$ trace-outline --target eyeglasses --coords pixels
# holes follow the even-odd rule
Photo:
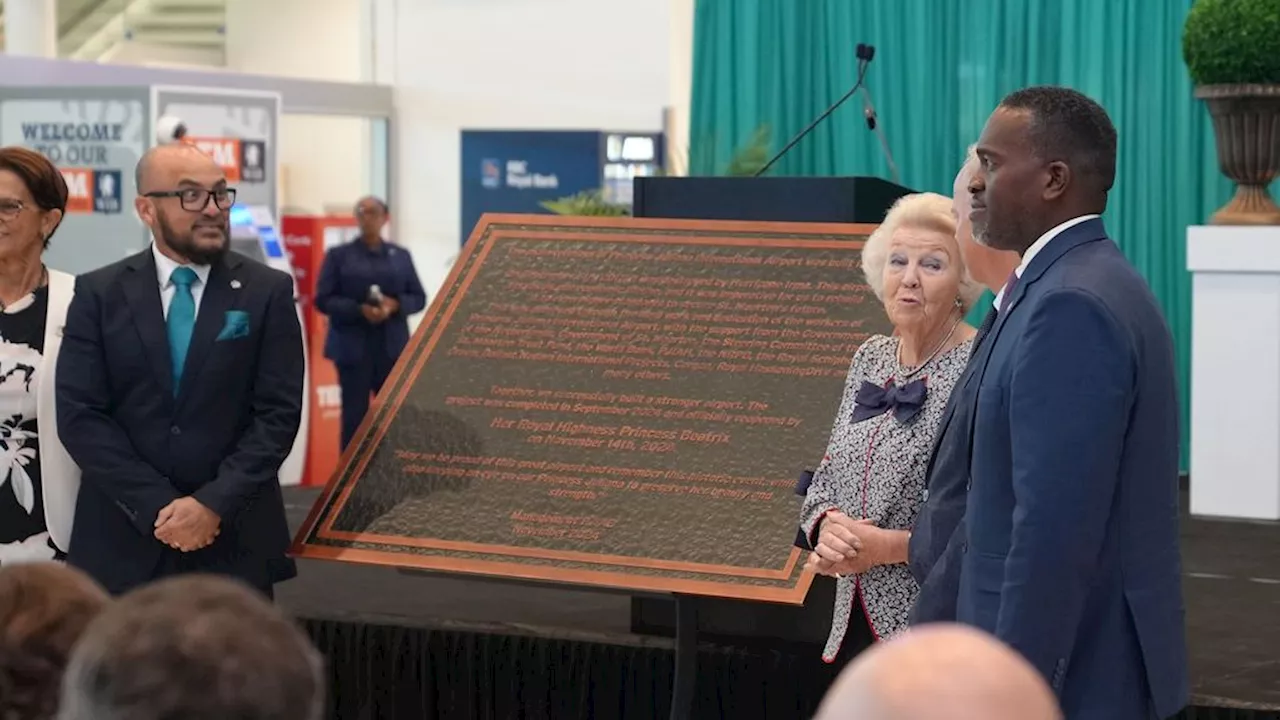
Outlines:
[[[0,219],[7,221],[15,220],[21,212],[26,208],[23,202],[15,200],[0,200]]]
[[[203,212],[206,208],[211,197],[219,210],[228,210],[235,204],[236,192],[235,188],[226,188],[212,191],[201,188],[187,188],[187,189],[168,191],[158,191],[145,193],[144,197],[155,198],[174,197],[178,198],[183,209],[190,212]]]

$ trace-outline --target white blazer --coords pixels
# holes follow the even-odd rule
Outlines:
[[[68,310],[75,288],[75,276],[49,268],[48,300],[42,364],[37,375],[37,422],[44,510],[50,538],[63,553],[69,551],[72,527],[80,484],[81,472],[61,442],[58,433],[55,396],[57,362]]]

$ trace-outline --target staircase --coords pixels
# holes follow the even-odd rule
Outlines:
[[[57,0],[59,33],[58,54],[64,58],[99,62],[214,67],[225,66],[225,22],[226,0]],[[3,28],[2,2],[0,3],[0,32]]]

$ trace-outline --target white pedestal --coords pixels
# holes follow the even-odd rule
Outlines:
[[[1197,226],[1188,228],[1187,262],[1193,285],[1190,411],[1190,510],[1193,515],[1275,520],[1280,519],[1280,226],[1254,227]]]

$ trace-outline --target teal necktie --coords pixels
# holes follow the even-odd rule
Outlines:
[[[166,323],[171,356],[173,376],[173,392],[176,397],[179,390],[182,373],[195,322],[196,312],[192,286],[197,281],[197,275],[191,268],[179,267],[172,272],[170,280],[176,289],[169,308]]]

